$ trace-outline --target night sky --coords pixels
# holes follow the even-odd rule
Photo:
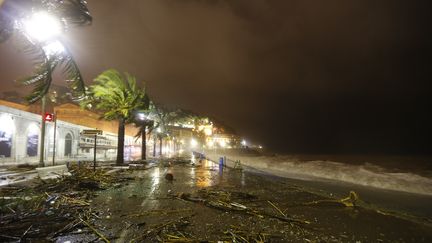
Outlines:
[[[431,37],[432,17],[429,1],[383,0],[356,1],[254,0],[114,0],[90,1],[89,7],[94,19],[92,26],[70,30],[64,38],[76,59],[87,83],[103,70],[113,68],[130,73],[145,82],[151,96],[160,103],[189,109],[199,113],[216,117],[232,127],[246,139],[279,152],[304,153],[365,153],[410,154],[432,153],[431,84],[432,65]],[[12,44],[0,45],[0,79],[2,91],[14,89],[13,80],[30,72],[29,57],[16,52]]]

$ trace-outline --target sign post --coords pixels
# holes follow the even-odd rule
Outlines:
[[[54,119],[54,132],[53,147],[53,151],[52,164],[54,167],[55,163],[56,147],[56,135],[57,121],[57,117],[55,112],[53,116],[52,114],[52,119]]]
[[[93,168],[95,172],[96,166],[96,156],[97,140],[97,135],[102,135],[104,131],[95,129],[96,130],[83,130],[82,134],[85,135],[94,135],[94,159]]]
[[[97,139],[97,134],[95,134],[94,137],[94,159],[93,168],[95,172],[96,169],[96,155]]]

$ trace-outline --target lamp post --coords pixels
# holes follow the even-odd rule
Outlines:
[[[141,158],[142,160],[146,160],[146,153],[147,141],[146,132],[147,126],[149,126],[153,124],[153,121],[149,119],[145,112],[139,111],[135,113],[135,121],[140,127],[140,131],[142,140],[141,151]]]

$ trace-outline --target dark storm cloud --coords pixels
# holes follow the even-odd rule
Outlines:
[[[201,0],[127,0],[89,1],[94,20],[92,27],[72,30],[66,38],[88,82],[104,69],[112,67],[129,72],[144,81],[155,99],[163,103],[180,106],[217,117],[234,127],[243,135],[280,150],[314,152],[404,152],[428,150],[428,136],[432,135],[426,111],[430,100],[427,94],[430,90],[431,60],[428,2],[388,1],[298,1],[242,0],[233,1]],[[13,77],[7,70],[1,76]],[[13,55],[7,52],[8,60]],[[1,63],[6,60],[2,54]]]

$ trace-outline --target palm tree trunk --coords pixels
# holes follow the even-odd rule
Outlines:
[[[160,137],[159,140],[159,154],[161,158],[162,156],[162,137]]]
[[[122,118],[120,119],[119,120],[118,134],[117,153],[117,157],[116,164],[119,165],[123,165],[124,163],[124,145],[125,127],[125,122],[124,118]]]
[[[146,126],[144,126],[141,131],[142,142],[141,153],[141,160],[146,160]]]
[[[153,140],[153,157],[156,157],[156,137],[154,137]]]

